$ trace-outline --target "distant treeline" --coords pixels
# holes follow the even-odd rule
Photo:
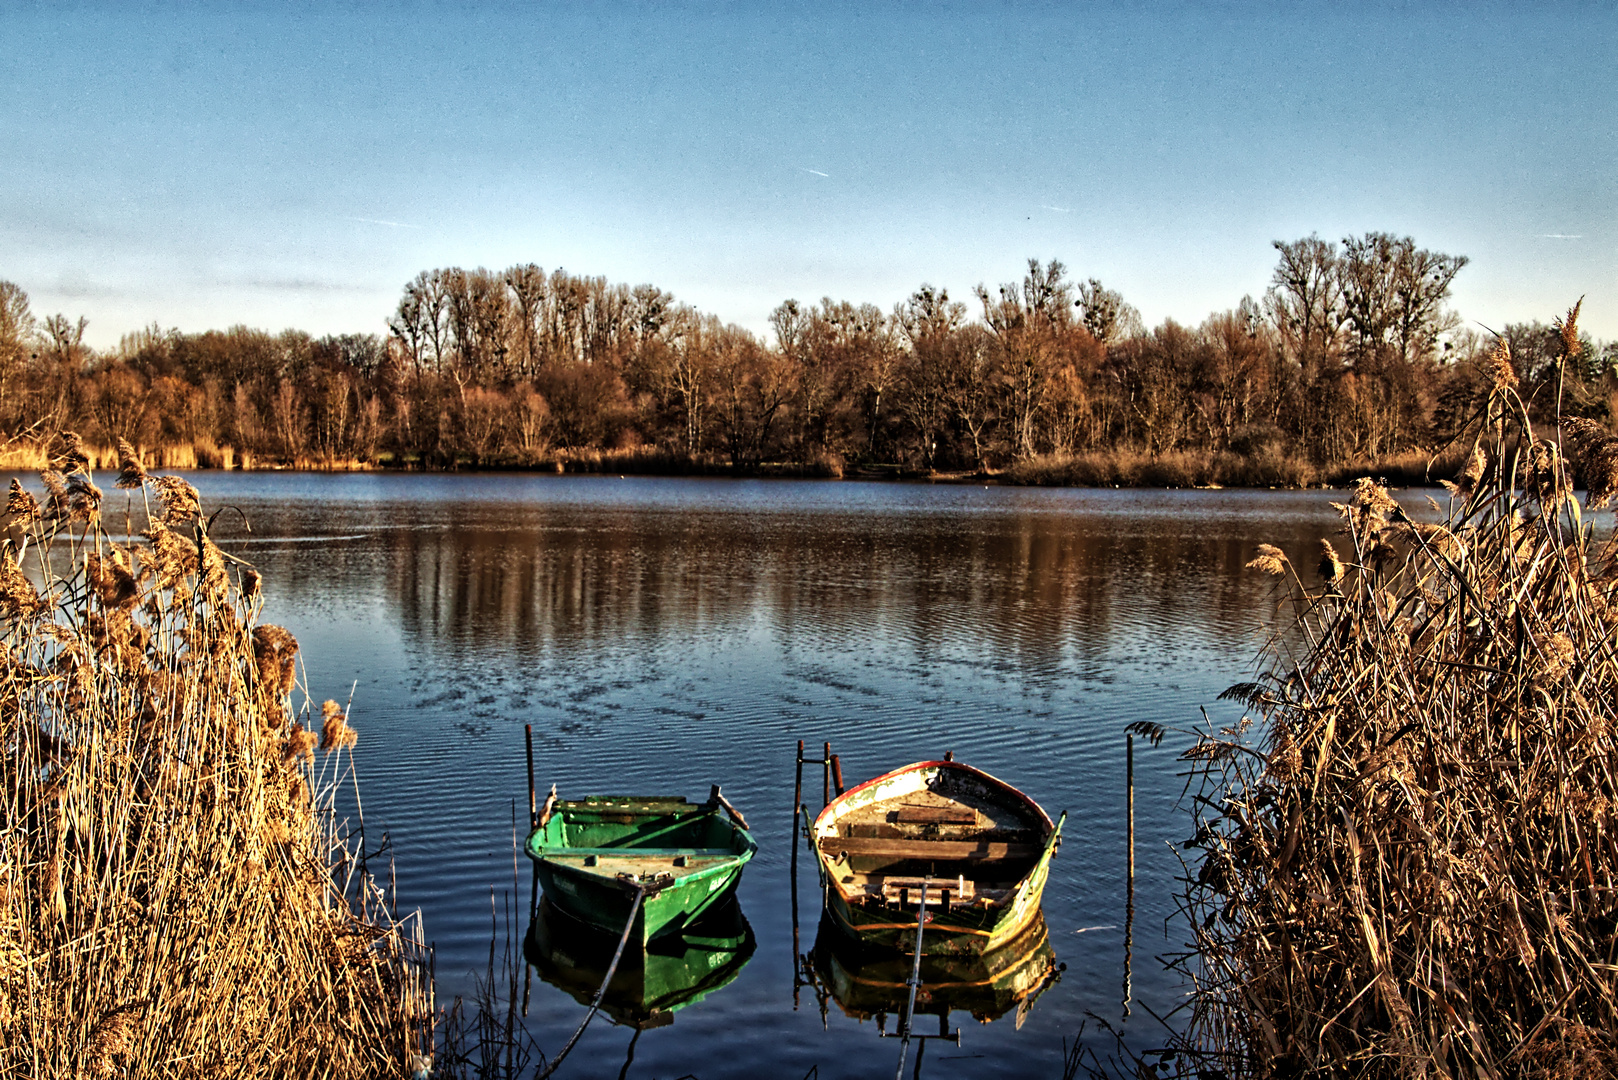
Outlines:
[[[99,353],[84,345],[85,319],[34,318],[24,291],[0,281],[0,430],[14,456],[63,428],[108,448],[122,438],[172,465],[527,467],[609,461],[681,471],[758,469],[837,476],[845,467],[896,466],[918,471],[1008,470],[1025,479],[1060,477],[1069,462],[1191,460],[1196,480],[1300,481],[1343,466],[1438,452],[1460,433],[1492,385],[1481,368],[1494,339],[1463,326],[1447,305],[1451,284],[1468,260],[1418,248],[1412,239],[1375,232],[1333,243],[1314,237],[1274,244],[1279,256],[1269,291],[1190,327],[1169,319],[1150,331],[1123,297],[1094,279],[1073,281],[1061,262],[1030,260],[1023,280],[977,290],[969,305],[926,283],[891,310],[829,299],[780,304],[767,339],[682,303],[665,291],[521,265],[499,272],[453,268],[423,272],[407,284],[384,334],[271,334],[241,326],[192,334],[152,326]],[[1618,347],[1583,340],[1561,321],[1503,327],[1526,398],[1542,407],[1606,421],[1613,411]]]

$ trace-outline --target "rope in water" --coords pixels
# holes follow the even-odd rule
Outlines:
[[[565,1046],[538,1075],[537,1080],[545,1080],[552,1075],[576,1044],[600,1006],[617,969],[647,892],[644,884],[637,884],[635,896],[616,951],[589,1011]]]

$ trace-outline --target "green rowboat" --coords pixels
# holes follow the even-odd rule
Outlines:
[[[623,934],[638,889],[646,894],[629,938],[643,945],[655,937],[681,930],[714,905],[732,895],[743,870],[758,849],[740,816],[715,787],[708,802],[692,804],[683,797],[594,796],[579,800],[558,800],[553,790],[525,845],[547,899],[563,912],[615,936]]]

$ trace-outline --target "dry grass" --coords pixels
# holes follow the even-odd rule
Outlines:
[[[431,989],[423,968],[419,918],[397,922],[334,810],[338,788],[350,782],[353,733],[345,710],[330,702],[323,718],[329,747],[317,753],[313,731],[295,723],[290,705],[296,644],[283,629],[256,625],[258,576],[213,545],[188,483],[141,477],[139,462],[124,461],[135,505],[154,504],[144,542],[117,543],[101,528],[102,506],[70,442],[41,500],[13,484],[10,537],[0,547],[0,958],[0,1075],[38,1077],[363,1077],[401,1074],[410,1054],[430,1046]]]
[[[1273,446],[1264,446],[1248,455],[1202,450],[1169,452],[1153,456],[1131,447],[1066,455],[1040,456],[1015,464],[1001,475],[1003,483],[1036,486],[1133,487],[1195,487],[1208,485],[1293,488],[1308,487],[1316,481],[1316,470],[1306,462],[1291,458]]]
[[[1618,547],[1596,543],[1570,488],[1559,445],[1535,436],[1511,381],[1500,377],[1478,435],[1478,455],[1465,454],[1442,525],[1414,524],[1381,484],[1363,479],[1341,509],[1344,527],[1317,567],[1299,568],[1274,547],[1261,546],[1253,568],[1283,576],[1297,622],[1272,644],[1272,661],[1259,681],[1231,688],[1258,718],[1203,737],[1189,756],[1202,783],[1186,901],[1197,951],[1182,961],[1196,983],[1192,1017],[1172,1070],[1186,1076],[1213,1066],[1232,1076],[1288,1076],[1319,1072],[1384,1077],[1618,1076]],[[1585,470],[1608,466],[1611,446],[1602,432],[1579,429]]]

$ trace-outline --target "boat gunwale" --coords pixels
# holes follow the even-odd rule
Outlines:
[[[547,844],[540,842],[546,826],[534,824],[524,843],[525,854],[536,864],[542,863],[553,873],[601,885],[615,885],[626,892],[633,892],[642,882],[614,879],[563,860],[573,856],[604,855],[632,862],[638,857],[651,861],[686,855],[716,858],[716,863],[675,875],[672,883],[658,889],[657,893],[687,888],[721,875],[740,872],[757,855],[759,848],[750,831],[715,807],[670,796],[664,805],[689,807],[672,813],[652,810],[630,811],[628,815],[644,820],[678,817],[688,818],[695,814],[712,814],[730,829],[731,839],[741,838],[737,847],[614,846],[608,847],[576,847],[565,844]],[[567,821],[567,810],[584,809],[586,813],[595,812],[596,807],[584,808],[582,801],[569,801],[558,808],[556,816]],[[620,796],[593,796],[590,801],[624,798]],[[635,801],[651,801],[644,796]]]
[[[1015,796],[1032,811],[1043,824],[1041,831],[1041,844],[1046,841],[1055,824],[1048,814],[1036,801],[1013,785],[977,767],[953,760],[926,760],[897,768],[846,790],[826,804],[812,823],[814,839],[818,841],[823,819],[834,809],[865,789],[908,773],[934,767],[960,770],[990,782]]]

